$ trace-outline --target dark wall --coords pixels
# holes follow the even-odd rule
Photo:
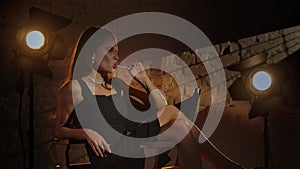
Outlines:
[[[119,17],[138,12],[155,11],[169,13],[182,17],[193,23],[203,31],[214,44],[230,41],[235,41],[242,38],[298,25],[300,24],[298,0],[262,0],[250,0],[246,1],[238,0],[171,0],[167,1],[153,0],[122,0],[118,1],[112,0],[93,0],[89,1],[75,0],[54,1],[50,0],[0,0],[0,18],[1,22],[0,29],[0,76],[1,80],[0,89],[0,111],[1,115],[0,130],[0,168],[21,168],[22,157],[21,136],[18,126],[18,115],[19,97],[14,90],[14,86],[19,76],[19,71],[12,63],[15,46],[14,38],[17,31],[29,21],[28,10],[30,6],[35,6],[56,14],[72,19],[72,24],[57,33],[64,39],[68,47],[67,57],[63,60],[49,63],[50,67],[54,74],[53,80],[35,75],[35,97],[36,157],[35,157],[37,168],[53,168],[55,164],[52,154],[53,148],[52,139],[54,135],[53,128],[55,121],[51,118],[55,110],[56,100],[56,92],[67,71],[69,60],[77,37],[84,28],[91,25],[103,25]],[[251,122],[247,121],[247,115],[242,114],[248,110],[242,108],[240,109],[226,111],[220,126],[212,138],[218,146],[232,157],[249,165],[256,163],[262,164],[262,156],[261,119]],[[273,118],[272,124],[273,142],[272,152],[278,161],[274,163],[280,168],[293,167],[299,156],[299,146],[294,146],[299,138],[299,113],[299,108],[289,107],[283,110],[289,117],[282,113]],[[290,72],[290,76],[285,85],[285,91],[293,106],[299,106],[299,80],[298,76],[299,52],[297,53],[283,61],[283,65]],[[28,129],[28,72],[25,72],[25,80],[26,88],[22,108],[21,119],[25,149],[29,148],[26,133]],[[281,138],[281,133],[286,134]],[[288,132],[293,133],[289,137]],[[284,159],[282,163],[280,163],[280,159]]]

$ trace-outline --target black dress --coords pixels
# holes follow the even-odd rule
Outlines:
[[[81,86],[83,101],[78,104],[75,109],[71,114],[66,124],[67,127],[78,128],[89,128],[99,132],[105,139],[110,145],[113,152],[118,149],[124,149],[124,151],[130,151],[130,145],[123,139],[122,135],[131,137],[140,138],[146,138],[157,135],[160,130],[160,126],[157,118],[153,121],[146,123],[139,123],[129,120],[119,113],[118,109],[115,106],[113,98],[114,97],[118,99],[118,104],[121,104],[122,110],[129,113],[130,109],[127,103],[123,102],[117,89],[117,94],[112,95],[108,96],[103,95],[99,95],[93,96],[89,89],[83,80],[79,79],[79,82]],[[128,169],[143,169],[145,160],[144,158],[132,158],[120,156],[113,153],[107,153],[107,156],[103,158],[96,156],[89,144],[84,139],[85,146],[88,153],[91,164],[87,168],[96,169]],[[169,161],[168,156],[164,153],[159,156],[159,167],[163,166],[163,165]],[[107,130],[107,126],[104,124],[107,124],[121,135],[117,137]],[[97,107],[104,118],[105,119],[101,118],[100,114],[92,108],[93,102],[94,100],[97,104],[96,108]],[[70,140],[70,144],[78,142],[78,140]],[[143,151],[141,148],[140,151]],[[140,153],[142,152],[135,152]]]

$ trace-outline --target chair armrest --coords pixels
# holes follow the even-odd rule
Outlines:
[[[70,143],[70,140],[68,139],[60,139],[55,137],[53,140],[55,145],[56,157],[56,164],[59,166],[64,167],[68,165],[69,166],[73,166],[90,164],[89,158],[87,152],[85,148],[85,144],[83,143]],[[68,159],[65,158],[67,158],[68,156]]]

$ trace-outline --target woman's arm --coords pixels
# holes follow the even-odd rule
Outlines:
[[[57,98],[57,110],[56,108],[57,119],[55,129],[56,135],[61,138],[83,139],[86,139],[86,134],[83,129],[74,129],[66,127],[64,127],[68,119],[74,108],[72,93],[72,86],[72,82],[70,82],[65,85],[58,91]],[[82,99],[78,94],[77,96],[77,92],[74,92],[74,104],[78,103],[80,99]],[[76,88],[75,86],[77,86],[75,82],[74,82],[75,91],[80,90],[82,90],[80,88]]]
[[[86,139],[91,146],[96,155],[104,157],[104,151],[106,150],[110,152],[111,152],[109,145],[101,135],[95,131],[91,129],[80,128],[76,129],[65,127],[65,123],[66,123],[70,115],[74,109],[74,104],[77,104],[83,100],[83,98],[81,95],[81,89],[79,84],[78,81],[73,81],[68,83],[60,89],[57,95],[57,110],[56,108],[57,120],[55,130],[56,135],[60,138],[77,139],[81,140]],[[73,86],[73,90],[74,92],[72,94],[72,84]],[[74,103],[73,105],[73,101],[74,99]]]
[[[142,64],[140,63],[135,63],[129,67],[129,70],[132,76],[148,91],[149,95],[149,101],[151,105],[153,104],[157,109],[161,109],[165,107],[167,104],[167,102],[164,96],[160,91],[152,82],[147,75]],[[148,101],[148,98],[147,99]]]

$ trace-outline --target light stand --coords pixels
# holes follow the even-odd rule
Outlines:
[[[264,142],[264,169],[269,169],[270,149],[270,140],[269,135],[268,120],[269,116],[263,104],[265,99],[258,99],[268,92],[271,85],[272,80],[264,83],[260,83],[262,79],[271,79],[268,73],[263,71],[253,71],[258,67],[262,67],[262,65],[265,65],[267,58],[267,53],[263,52],[263,53],[258,54],[244,60],[239,63],[228,68],[229,70],[242,72],[242,77],[237,80],[230,88],[229,86],[229,91],[233,99],[240,100],[249,100],[252,105],[252,107],[248,115],[249,119],[254,118],[258,116],[263,116],[264,120],[263,124],[264,136],[263,134]],[[262,72],[268,76],[268,78],[264,77],[260,77],[258,81],[255,80],[254,77],[258,72]],[[246,90],[249,92],[240,92]],[[257,82],[257,84],[254,83]]]
[[[28,158],[29,162],[29,167],[30,169],[34,169],[34,144],[35,146],[34,137],[34,75],[31,71],[29,74],[29,88],[28,92],[29,98],[29,129],[27,133],[29,146],[29,154]],[[23,70],[21,68],[20,73],[20,77],[17,82],[16,81],[15,88],[16,92],[20,95],[20,101],[19,110],[19,114],[21,111],[22,103],[25,85],[24,82],[25,81],[24,76]],[[23,167],[24,169],[25,167],[25,151],[23,145],[22,146],[23,148]],[[22,129],[21,122],[22,121],[19,121],[20,133],[21,137],[22,137]],[[22,143],[23,144],[23,138],[20,139]],[[20,117],[20,113],[18,119],[21,120]]]
[[[60,37],[56,35],[56,31],[57,31],[70,24],[71,20],[68,19],[61,16],[56,15],[35,7],[30,7],[29,14],[30,22],[18,31],[15,38],[17,46],[17,50],[14,51],[15,57],[13,61],[13,64],[20,68],[29,72],[29,89],[28,93],[29,97],[29,129],[28,133],[29,145],[29,169],[35,169],[34,162],[35,137],[34,128],[34,73],[45,77],[52,78],[52,74],[48,66],[48,60],[57,60],[64,59],[67,51],[66,45]],[[31,32],[37,32],[45,36],[46,41],[43,45],[35,47],[36,43],[40,41],[34,38],[30,40],[28,44],[27,37]]]
[[[29,74],[29,94],[28,92],[29,98],[29,130],[28,134],[29,138],[29,169],[34,169],[34,144],[35,146],[34,137],[34,75],[31,71]]]
[[[273,168],[272,162],[270,157],[270,146],[269,127],[268,123],[269,119],[269,113],[273,112],[286,105],[288,105],[288,100],[282,93],[281,87],[284,83],[288,77],[288,73],[277,65],[267,65],[266,61],[268,57],[266,52],[263,52],[243,60],[239,63],[228,68],[229,70],[241,72],[242,76],[238,79],[229,87],[229,91],[231,96],[234,100],[249,100],[252,106],[250,111],[248,115],[249,119],[252,119],[259,116],[262,116],[264,120],[263,124],[264,136],[263,134],[264,142],[264,169],[269,169],[270,167],[269,162],[271,162],[271,167]],[[248,92],[241,92],[246,91]]]
[[[27,132],[29,147],[29,156],[28,154],[29,169],[33,169],[35,168],[34,163],[34,148],[35,142],[34,137],[35,139],[34,126],[34,74],[31,72],[29,72],[29,88],[28,92],[29,100],[29,129]],[[21,107],[24,90],[24,80],[25,82],[23,71],[21,68],[20,73],[20,77],[18,81],[16,82],[15,87],[16,92],[18,92],[20,96],[20,103],[19,114],[21,111]],[[23,158],[23,169],[25,166],[25,155]],[[21,124],[19,124],[20,130],[22,131],[21,126]],[[20,134],[22,135],[22,132]]]
[[[271,95],[256,99],[252,104],[252,107],[248,115],[249,119],[251,119],[255,118],[259,116],[262,116],[264,120],[263,125],[264,125],[263,129],[264,133],[263,135],[264,141],[264,165],[265,169],[273,168],[271,163],[269,166],[271,158],[270,153],[270,144],[269,125],[269,117],[270,117],[268,112],[273,112],[288,104],[288,100],[284,96],[277,94],[274,95]],[[261,113],[264,112],[266,113]]]
[[[262,116],[264,116],[264,169],[269,169],[269,160],[270,158],[269,159],[270,149],[270,142],[269,135],[268,120],[269,116],[268,113],[266,113]]]
[[[269,116],[268,111],[270,111],[263,106],[266,106],[261,104],[263,103],[268,104],[267,102],[263,102],[263,99],[257,99],[258,95],[254,97],[258,100],[254,100],[252,104],[252,107],[248,115],[250,120],[251,119],[254,118],[258,116],[262,116],[264,120],[263,121],[263,130],[264,148],[264,169],[269,169],[270,151],[270,143],[269,130],[269,126],[268,122],[269,120]],[[265,113],[262,113],[263,112]]]

